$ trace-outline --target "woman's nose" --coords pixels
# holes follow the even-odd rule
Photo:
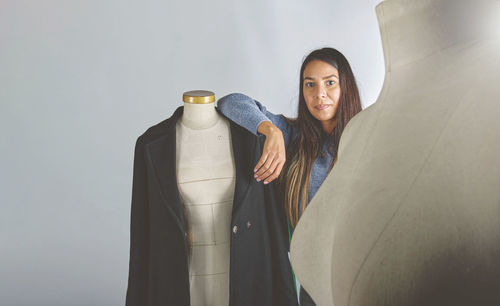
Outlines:
[[[320,98],[322,98],[326,97],[326,90],[324,86],[321,85],[316,87],[316,96]]]

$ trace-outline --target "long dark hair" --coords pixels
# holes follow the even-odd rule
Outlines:
[[[361,104],[357,85],[349,63],[342,53],[332,48],[322,48],[311,52],[303,61],[300,72],[298,111],[297,119],[287,119],[294,124],[298,130],[298,135],[292,142],[287,151],[287,158],[278,182],[288,219],[294,228],[299,218],[309,200],[308,195],[312,166],[316,158],[322,153],[322,149],[326,136],[319,121],[312,116],[307,107],[303,92],[304,71],[308,63],[315,60],[326,62],[337,69],[339,73],[340,93],[339,105],[335,115],[336,125],[332,132],[333,144],[328,149],[334,157],[330,166],[330,171],[336,160],[336,155],[340,138],[345,127],[351,118],[361,111]],[[301,208],[299,213],[299,202]]]

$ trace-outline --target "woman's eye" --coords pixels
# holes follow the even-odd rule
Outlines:
[[[314,87],[314,83],[312,82],[306,82],[305,85],[307,87]]]
[[[331,86],[335,84],[336,82],[332,80],[328,80],[327,83],[328,86]]]

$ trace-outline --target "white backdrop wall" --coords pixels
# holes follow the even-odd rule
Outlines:
[[[129,228],[133,149],[136,138],[148,127],[170,116],[181,103],[183,91],[198,89],[213,90],[218,98],[231,92],[243,92],[261,101],[272,111],[294,116],[298,91],[298,74],[302,57],[315,48],[332,46],[344,53],[352,65],[365,107],[375,101],[383,83],[384,73],[383,55],[374,7],[379,0],[244,1],[136,1],[0,0],[0,194],[1,198],[0,229],[0,305],[65,305],[124,305],[128,272]]]

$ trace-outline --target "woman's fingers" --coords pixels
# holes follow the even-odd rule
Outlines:
[[[260,159],[256,165],[254,169],[254,173],[255,173],[254,177],[257,178],[257,173],[264,164],[266,161],[268,157],[268,153],[267,152],[263,152]]]
[[[265,162],[258,170],[255,174],[257,181],[265,180],[269,175],[274,172],[277,163],[274,154],[268,154]]]
[[[276,168],[272,174],[265,179],[264,180],[264,184],[267,184],[271,182],[277,178],[278,178],[280,174],[283,167],[284,163],[278,163],[277,167]]]
[[[257,181],[264,181],[265,184],[269,183],[276,179],[280,174],[283,167],[285,161],[285,157],[277,154],[267,154],[264,162],[257,171],[254,176]]]

